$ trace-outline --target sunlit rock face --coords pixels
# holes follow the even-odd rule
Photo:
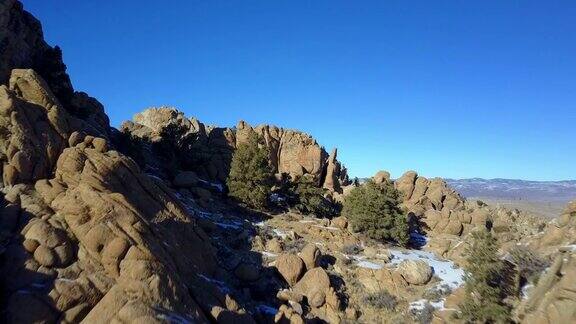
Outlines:
[[[192,169],[204,178],[225,182],[229,172],[230,163],[235,148],[246,140],[251,133],[256,133],[261,137],[269,152],[270,164],[276,174],[286,174],[295,179],[305,174],[311,175],[316,179],[318,186],[323,186],[333,192],[342,193],[341,186],[349,183],[346,169],[336,160],[336,150],[330,157],[314,138],[305,133],[269,125],[261,125],[254,127],[241,120],[235,128],[224,128],[207,126],[194,118],[186,118],[182,112],[170,107],[162,107],[148,109],[135,115],[132,121],[125,122],[121,127],[121,131],[134,137],[141,139],[144,145],[158,143],[171,138],[181,142],[187,138],[191,138],[189,150],[195,152],[194,157],[186,160],[190,162],[172,168]],[[144,156],[145,164],[152,165],[157,169],[161,169],[167,163],[159,163],[155,155]],[[165,155],[176,154],[180,152],[172,152]]]
[[[44,42],[39,22],[23,9],[20,2],[8,0],[0,2],[0,128],[0,159],[2,163],[2,180],[0,204],[0,222],[1,322],[16,323],[57,322],[170,322],[177,319],[193,322],[205,323],[224,317],[250,323],[252,318],[229,296],[208,280],[217,272],[215,253],[209,238],[196,222],[193,212],[184,208],[172,191],[159,180],[148,176],[129,158],[114,150],[109,140],[110,132],[108,118],[99,102],[83,93],[74,92],[62,62],[59,49],[50,47]]]

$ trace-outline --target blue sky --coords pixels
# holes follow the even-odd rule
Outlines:
[[[354,176],[369,176],[381,169],[389,170],[395,178],[411,168],[426,176],[508,178],[555,180],[576,178],[576,6],[574,0],[556,1],[328,1],[260,0],[119,1],[23,0],[24,6],[42,21],[46,38],[50,44],[61,46],[75,88],[87,92],[102,101],[114,127],[146,107],[164,105],[174,106],[208,124],[234,126],[241,118],[252,124],[271,123],[308,132],[329,150],[338,146],[340,158]]]

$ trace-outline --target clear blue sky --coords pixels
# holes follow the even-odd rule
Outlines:
[[[75,87],[96,97],[104,104],[114,127],[149,106],[172,105],[210,125],[233,126],[241,118],[253,124],[269,123],[307,131],[329,150],[335,146],[339,148],[340,158],[349,168],[352,175],[369,176],[381,169],[389,170],[394,177],[411,168],[426,176],[461,177],[498,177],[540,180],[576,179],[576,2],[572,0],[556,1],[458,1],[357,1],[231,0],[131,1],[23,0],[25,8],[42,20],[47,41],[61,46]]]

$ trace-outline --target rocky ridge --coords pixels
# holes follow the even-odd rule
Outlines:
[[[301,132],[268,125],[261,125],[254,127],[243,121],[239,122],[235,128],[208,127],[194,118],[186,118],[183,113],[173,108],[162,107],[148,109],[135,115],[132,121],[125,122],[121,127],[121,131],[131,137],[139,139],[141,143],[157,143],[168,137],[174,137],[176,142],[183,141],[187,138],[194,138],[190,150],[194,151],[195,156],[188,159],[189,162],[179,166],[182,169],[190,169],[203,178],[224,183],[228,175],[233,152],[238,145],[246,140],[250,133],[255,133],[262,137],[270,153],[270,163],[275,173],[288,175],[294,179],[305,174],[312,175],[318,183],[337,195],[342,194],[342,186],[349,185],[346,169],[337,160],[335,148],[330,156],[310,135]],[[159,162],[154,154],[145,154],[144,159],[147,165],[151,165],[156,170],[167,172],[161,169],[167,164]]]
[[[232,152],[252,131],[262,136],[270,152],[270,161],[276,172],[298,177],[308,173],[338,201],[351,189],[345,168],[338,162],[336,149],[329,155],[310,135],[269,125],[253,127],[242,121],[234,128],[209,127],[170,108],[150,109],[138,114],[119,131],[110,128],[102,107],[95,99],[73,90],[58,49],[45,44],[39,23],[15,0],[0,3],[0,57],[0,153],[3,174],[0,217],[1,316],[3,322],[126,323],[248,323],[361,322],[417,321],[413,314],[422,314],[424,303],[432,303],[435,309],[430,320],[437,323],[453,322],[452,315],[462,297],[463,252],[472,231],[488,227],[502,244],[502,256],[515,246],[527,245],[554,261],[524,300],[513,301],[517,320],[528,323],[575,321],[574,279],[575,209],[573,202],[559,219],[548,223],[518,212],[467,201],[440,179],[427,179],[410,170],[394,182],[413,226],[413,246],[410,250],[369,240],[349,229],[346,218],[319,219],[287,211],[277,215],[259,214],[228,203],[220,194]],[[384,170],[373,177],[376,183],[391,179]],[[162,159],[157,150],[161,150],[174,164]]]

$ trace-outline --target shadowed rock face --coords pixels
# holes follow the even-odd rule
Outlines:
[[[29,13],[23,10],[22,4],[15,0],[4,0],[0,5],[0,48],[0,84],[7,84],[12,70],[16,68],[33,69],[39,73],[44,78],[51,89],[57,96],[67,100],[73,95],[72,85],[66,71],[66,67],[62,60],[62,54],[59,48],[53,48],[44,41],[40,22]]]

